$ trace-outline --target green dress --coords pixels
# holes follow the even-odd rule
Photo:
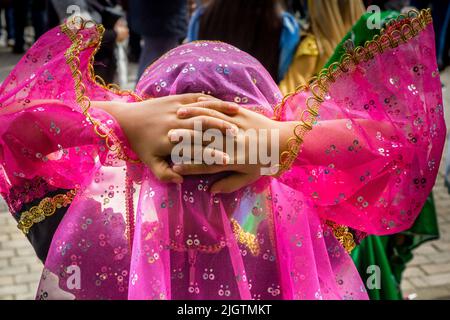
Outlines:
[[[439,238],[439,234],[433,196],[431,192],[418,218],[410,229],[404,232],[398,234],[387,236],[369,236],[363,239],[359,245],[353,250],[351,255],[364,283],[367,283],[367,279],[371,276],[372,272],[369,267],[374,265],[379,267],[381,272],[380,277],[380,289],[367,289],[371,300],[392,300],[403,299],[400,287],[401,278],[407,263],[413,259],[412,250],[427,241]],[[351,38],[355,46],[361,46],[380,32],[380,29],[368,29],[367,22],[371,15],[367,13],[358,21],[337,47],[334,53],[324,67],[327,67],[334,62],[338,62],[345,52],[345,42]],[[393,11],[381,12],[381,23],[397,17],[400,13]]]

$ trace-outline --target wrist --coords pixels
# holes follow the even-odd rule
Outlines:
[[[101,116],[104,129],[98,134],[107,140],[108,149],[117,151],[118,157],[124,160],[135,162],[138,158],[136,154],[133,150],[130,145],[132,138],[132,131],[130,130],[133,126],[128,125],[132,123],[130,120],[130,108],[125,108],[127,107],[125,103],[117,101],[93,101],[90,105],[94,108],[104,111],[104,116]],[[100,110],[99,115],[102,114]]]
[[[286,122],[278,122],[279,134],[279,155],[280,155],[277,175],[280,175],[286,171],[289,170],[292,164],[295,160],[296,156],[293,151],[295,149],[294,145],[300,142],[296,138],[295,131],[298,126],[301,122],[293,121],[288,121]]]
[[[291,144],[292,146],[291,138],[295,137],[294,133],[295,129],[299,124],[299,122],[291,121],[287,121],[289,122],[278,122],[279,134],[279,149],[280,155],[285,152],[289,151]]]

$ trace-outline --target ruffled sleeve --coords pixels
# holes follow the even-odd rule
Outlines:
[[[114,100],[132,101],[134,97],[109,90],[94,82],[92,70],[92,58],[101,40],[102,29],[98,26],[89,27],[84,22],[77,26],[66,24],[51,30],[41,37],[25,55],[0,87],[0,192],[14,210],[21,206],[12,206],[15,196],[11,196],[11,190],[16,190],[38,179],[44,181],[43,185],[64,189],[77,188],[90,177],[96,165],[117,166],[124,165],[126,160],[135,158],[120,127],[114,118],[104,111],[90,106],[90,101],[103,101]]]
[[[357,48],[353,54],[345,56],[340,64],[334,64],[309,86],[286,99],[281,108],[281,120],[304,120],[296,132],[298,140],[291,150],[299,152],[290,170],[280,178],[283,182],[303,192],[319,213],[321,218],[365,232],[379,235],[399,232],[410,227],[421,210],[434,184],[443,149],[446,130],[443,113],[441,84],[435,58],[434,35],[429,11],[423,11],[416,16],[400,19],[363,48]]]

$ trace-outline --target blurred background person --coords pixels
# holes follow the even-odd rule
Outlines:
[[[275,0],[211,0],[204,5],[200,5],[193,14],[190,22],[187,41],[200,40],[219,40],[233,45],[257,58],[269,72],[274,80],[278,83],[283,77],[291,62],[300,39],[300,27],[294,16],[286,11],[281,1]]]
[[[22,54],[25,50],[25,29],[27,25],[27,21],[31,18],[34,34],[34,39],[38,39],[47,29],[47,17],[46,13],[47,5],[47,0],[13,0],[12,4],[14,23],[14,35],[15,41],[13,49],[13,53]]]
[[[440,70],[442,70],[450,64],[450,5],[449,1],[435,0],[412,0],[411,5],[420,9],[428,7],[432,9],[433,20],[433,24],[435,29],[436,35],[436,46],[438,65]]]
[[[14,12],[12,6],[12,0],[0,0],[0,34],[1,42],[4,46],[8,45],[9,46],[13,46],[15,41],[14,40],[15,35],[14,34],[14,16],[13,18]]]
[[[358,20],[365,12],[365,8],[362,0],[310,0],[306,1],[298,1],[297,8],[306,15],[304,22],[306,30],[298,47],[291,65],[280,85],[281,91],[285,94],[295,91],[296,87],[306,84],[309,79],[321,71],[327,61],[333,54],[336,48],[340,42]]]
[[[325,63],[333,53],[335,48],[353,25],[366,10],[361,0],[339,0],[293,1],[286,2],[275,0],[211,0],[205,5],[201,6],[194,12],[189,25],[188,41],[199,40],[219,40],[233,45],[251,54],[261,62],[280,86],[281,91],[285,94],[294,90],[298,85],[306,83],[307,80],[320,71]],[[285,9],[299,10],[297,16],[306,15],[299,20]],[[241,23],[235,23],[237,18]]]
[[[138,73],[139,79],[146,67],[166,52],[180,44],[186,37],[188,18],[188,4],[187,0],[173,0],[169,1],[153,0],[128,0],[127,6],[129,11],[128,18],[128,23],[132,32],[140,35],[143,42],[140,55]]]
[[[128,39],[129,33],[125,17],[125,13],[119,5],[119,1],[109,0],[50,0],[48,10],[49,28],[57,26],[73,12],[68,12],[69,6],[78,6],[81,15],[87,19],[91,19],[98,23],[101,23],[105,28],[105,30],[100,48],[95,57],[94,70],[96,75],[103,79],[105,83],[110,83],[114,82],[117,72],[117,44],[123,42]]]
[[[139,33],[135,31],[131,28],[129,28],[128,48],[128,55],[127,57],[129,62],[134,63],[138,63],[139,61],[140,56],[141,52],[141,37]],[[128,25],[130,24],[131,18],[129,7],[129,0],[122,0],[121,3],[123,8],[126,13],[126,17]]]

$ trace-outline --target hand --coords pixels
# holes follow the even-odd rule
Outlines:
[[[114,26],[114,30],[116,34],[116,42],[121,42],[125,40],[129,37],[129,30],[126,24],[122,19],[119,19]]]
[[[221,114],[215,110],[192,107],[188,107],[183,110],[179,110],[178,115],[179,119],[187,119],[200,116],[208,116],[217,118],[235,124],[241,129],[235,140],[236,152],[230,152],[224,145],[223,149],[229,154],[234,154],[234,158],[230,159],[229,164],[216,164],[212,165],[200,164],[178,164],[173,167],[174,171],[181,175],[189,175],[212,174],[227,171],[235,171],[231,175],[215,183],[211,188],[211,193],[228,193],[233,192],[256,181],[262,176],[262,169],[271,170],[270,166],[274,164],[260,163],[250,163],[251,157],[256,155],[249,151],[251,146],[258,145],[259,148],[263,147],[266,155],[271,155],[272,149],[279,155],[288,149],[287,141],[293,134],[294,129],[298,122],[279,122],[268,118],[258,113],[242,108],[234,115]],[[257,132],[256,137],[257,141],[251,140],[244,134],[248,129],[253,129]],[[268,133],[267,143],[260,142],[259,131],[266,128]],[[274,132],[277,140],[271,141],[270,136]],[[186,130],[181,130],[180,135],[186,134]],[[194,136],[194,131],[190,130],[190,134]],[[245,150],[244,154],[237,151]],[[278,145],[272,145],[274,141]],[[278,168],[277,163],[274,168]]]
[[[236,126],[226,120],[208,114],[193,116],[183,119],[177,117],[177,110],[182,109],[198,109],[213,110],[215,114],[232,116],[238,112],[239,106],[234,103],[226,102],[201,94],[184,94],[152,99],[134,103],[108,102],[95,102],[92,106],[104,109],[116,118],[128,139],[132,148],[143,162],[148,166],[158,179],[164,182],[182,183],[183,178],[170,167],[166,159],[171,153],[173,145],[168,137],[170,131],[176,129],[183,129],[194,130],[194,122],[201,123],[203,129],[217,129],[225,133],[227,129],[237,130]],[[225,159],[226,155],[218,151],[214,151]]]
[[[196,1],[193,0],[189,0],[188,3],[188,14],[190,18],[194,12],[197,8],[197,6]]]

